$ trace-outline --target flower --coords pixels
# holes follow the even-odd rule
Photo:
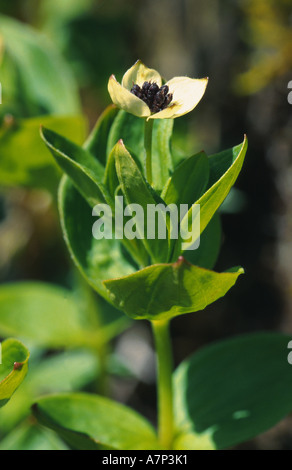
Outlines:
[[[109,78],[108,87],[109,93],[114,104],[118,107],[136,116],[151,119],[158,119],[175,118],[183,115],[193,110],[204,95],[208,82],[208,78],[198,79],[193,79],[183,76],[173,78],[164,84],[160,75],[156,70],[148,68],[139,60],[124,74],[121,85],[116,79],[114,75]]]

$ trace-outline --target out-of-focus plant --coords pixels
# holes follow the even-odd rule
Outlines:
[[[242,29],[242,35],[244,40],[251,49],[251,52],[247,71],[244,71],[235,78],[235,88],[238,93],[248,94],[257,92],[267,85],[276,78],[284,75],[291,70],[292,60],[290,46],[292,40],[291,21],[291,4],[290,0],[248,0],[242,3],[242,8],[246,18],[246,25]]]
[[[0,69],[0,76],[2,92],[2,103],[0,107],[0,185],[8,187],[21,186],[43,188],[53,191],[58,183],[61,173],[39,141],[39,129],[42,124],[63,133],[77,143],[81,143],[86,135],[87,123],[81,111],[78,89],[71,71],[49,40],[45,36],[26,25],[7,17],[0,15],[0,42],[1,46]]]
[[[30,418],[30,406],[36,397],[48,392],[80,390],[87,386],[104,393],[108,374],[129,374],[128,370],[117,361],[108,347],[110,340],[130,324],[117,310],[104,303],[96,294],[93,298],[89,290],[74,284],[72,291],[51,284],[12,282],[0,286],[0,339],[12,336],[29,344],[31,351],[30,367],[26,379],[13,398],[0,412],[0,449],[13,448],[23,449],[36,448],[59,449],[67,446],[49,432],[38,426]],[[87,121],[81,110],[78,88],[71,70],[50,41],[43,35],[30,27],[1,14],[0,29],[1,58],[0,65],[0,77],[2,92],[2,102],[0,108],[0,184],[5,195],[20,188],[49,190],[54,197],[62,173],[52,158],[40,138],[40,125],[47,126],[65,135],[76,143],[83,143],[86,133]],[[25,375],[27,364],[7,376],[8,366],[4,362],[0,365],[1,381],[1,400],[8,400],[8,392],[17,381]],[[13,246],[13,236],[5,231],[0,232],[11,253]],[[21,221],[16,213],[11,230],[17,231],[17,241],[19,241],[19,228]],[[14,362],[20,362],[19,355],[14,347]],[[6,340],[3,344],[3,357],[6,358]]]
[[[48,393],[80,391],[86,386],[105,394],[107,390],[108,375],[112,373],[121,375],[130,373],[122,363],[117,361],[109,348],[110,341],[128,326],[129,321],[96,296],[82,283],[73,291],[49,284],[37,282],[15,282],[0,286],[0,336],[6,338],[11,336],[24,339],[25,343],[30,345],[31,353],[30,366],[27,377],[17,394],[13,397],[13,401],[0,410],[0,449],[4,449],[11,441],[15,447],[26,449],[40,441],[37,445],[43,448],[60,448],[63,444],[45,433],[37,426],[41,434],[37,433],[35,429],[36,424],[30,420],[30,407],[36,398]],[[0,368],[1,375],[6,377],[0,384],[0,397],[7,397],[7,390],[12,392],[23,379],[27,372],[27,360],[22,367],[15,368],[10,376],[5,374],[9,363],[5,360]],[[15,345],[20,348],[18,340],[7,339],[3,343],[3,359],[7,357],[6,350],[10,344],[15,362],[20,363]]]
[[[146,68],[139,60],[125,75],[122,85],[130,75],[132,86],[115,94],[115,101],[122,109],[111,106],[104,111],[91,134],[82,147],[50,129],[42,128],[42,137],[57,163],[65,174],[60,185],[59,198],[60,217],[65,240],[73,260],[85,279],[109,304],[116,307],[132,319],[150,320],[154,334],[157,357],[158,415],[158,431],[137,412],[108,398],[89,393],[64,393],[52,396],[48,395],[37,400],[33,407],[34,414],[41,423],[56,431],[70,447],[78,449],[97,449],[101,446],[114,449],[223,449],[247,440],[272,426],[292,409],[290,394],[292,379],[287,358],[288,337],[281,334],[265,333],[242,336],[208,346],[183,362],[173,374],[172,353],[169,331],[170,320],[179,315],[200,311],[226,294],[243,272],[242,268],[234,268],[222,273],[212,271],[219,252],[221,239],[218,210],[233,186],[240,172],[247,149],[247,138],[240,145],[210,156],[201,151],[178,162],[172,151],[171,140],[174,114],[166,119],[150,119],[151,127],[146,119],[177,106],[185,106],[179,99],[183,93],[176,93],[176,89],[156,82],[160,76],[155,70]],[[166,238],[142,237],[143,229],[150,220],[137,218],[129,219],[133,213],[126,213],[123,229],[130,220],[138,237],[125,237],[93,236],[92,228],[96,205],[101,204],[110,208],[116,218],[115,197],[121,195],[129,206],[145,209],[150,205],[155,206],[166,225]],[[179,228],[184,230],[191,225],[194,205],[200,204],[200,246],[195,250],[189,252],[181,234],[176,238],[171,236],[173,227],[162,208],[171,205],[187,204],[189,209],[179,221]],[[146,117],[142,118],[126,113],[134,109],[128,104],[135,103],[134,110],[149,108]]]

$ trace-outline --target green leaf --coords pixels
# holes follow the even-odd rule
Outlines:
[[[85,350],[73,350],[46,356],[44,352],[38,357],[32,357],[28,373],[27,378],[18,391],[13,400],[0,410],[1,432],[5,434],[12,431],[20,422],[30,414],[30,407],[36,399],[45,394],[52,393],[70,392],[79,390],[98,381],[99,375],[99,363],[96,355],[96,351],[92,352]]]
[[[87,279],[93,274],[93,278],[99,277],[103,271],[110,272],[117,260],[108,263],[111,257],[102,253],[112,250],[111,255],[121,259],[121,264],[128,264],[123,262],[123,257],[120,253],[121,248],[120,243],[113,240],[104,239],[98,240],[93,239],[93,225],[95,221],[93,211],[89,212],[90,207],[73,191],[71,191],[69,183],[61,186],[59,199],[62,223],[66,240],[72,235],[76,241],[76,254],[74,249],[73,259],[76,260],[75,254],[87,257],[89,245],[94,247],[94,253],[91,252],[92,260],[83,259],[77,262],[78,267],[82,267],[81,271],[84,273],[84,267],[87,265],[85,270]],[[43,129],[43,138],[57,162],[70,179],[89,205],[93,207],[101,203],[107,203],[114,214],[114,207],[113,194],[111,195],[108,187],[107,174],[99,161],[85,149],[76,145],[59,135],[47,129]],[[124,238],[123,243],[138,264],[144,265],[148,256],[144,248],[137,250],[137,240],[129,241]],[[67,233],[67,221],[73,215],[75,219],[75,222],[79,229],[77,240],[74,227],[68,226],[73,231]],[[94,288],[100,292],[101,285],[97,279],[92,279]],[[81,216],[77,210],[77,215],[74,214],[77,207],[83,212]],[[80,225],[81,217],[84,222],[84,228]],[[101,269],[100,272],[96,268],[95,261]],[[84,234],[86,227],[88,231],[87,238]],[[114,274],[118,272],[114,267]],[[67,200],[69,205],[64,206]],[[96,250],[98,242],[98,255]],[[71,249],[73,244],[69,243]],[[85,222],[85,215],[88,217]],[[76,202],[76,208],[74,206]]]
[[[29,378],[29,387],[32,395],[35,397],[45,393],[63,392],[68,391],[77,390],[98,379],[99,371],[99,366],[96,353],[85,350],[78,349],[73,351],[67,351],[53,355],[52,357],[42,358],[31,371]]]
[[[183,443],[187,445],[186,449],[196,449],[197,443],[205,441],[205,445],[218,449],[224,449],[246,441],[269,429],[291,412],[292,408],[291,390],[292,386],[292,369],[287,360],[288,353],[287,348],[290,337],[279,333],[268,333],[264,332],[241,336],[215,343],[202,349],[180,365],[174,374],[174,387],[176,422],[179,435],[175,448],[182,448]]]
[[[213,269],[215,265],[220,252],[220,250],[222,239],[222,233],[220,217],[218,213],[216,213],[211,220],[200,237],[200,244],[198,248],[194,250],[185,251],[184,256],[189,263],[208,269]]]
[[[237,156],[230,161],[230,165],[225,172],[208,190],[197,202],[200,206],[201,234],[214,214],[223,202],[234,184],[241,170],[248,146],[246,135],[239,151],[239,146],[236,147],[236,152],[232,151],[233,156]],[[214,165],[211,165],[211,179],[214,172]]]
[[[27,374],[28,366],[29,352],[21,342],[14,339],[7,339],[2,344],[2,361],[0,361],[0,408],[5,405],[22,382]]]
[[[92,228],[94,221],[92,214],[92,210],[67,177],[63,177],[60,187],[59,198],[59,206],[61,222],[64,237],[69,251],[76,265],[90,286],[94,289],[107,300],[111,302],[107,292],[102,283],[104,279],[114,278],[134,272],[135,268],[123,253],[121,244],[117,241],[113,239],[106,239],[96,240],[92,234]]]
[[[207,156],[203,151],[184,160],[175,170],[165,186],[161,195],[166,204],[185,204],[192,205],[203,194],[208,182],[209,176],[209,165]]]
[[[237,188],[233,187],[228,195],[222,204],[220,208],[220,213],[223,214],[237,214],[241,212],[246,208],[247,198],[245,193],[241,190]]]
[[[210,172],[210,175],[208,185],[208,189],[212,186],[226,173],[235,162],[240,155],[243,159],[247,149],[247,141],[246,136],[242,144],[236,146],[212,155],[208,156]],[[244,152],[244,155],[241,153]]]
[[[116,144],[108,156],[104,178],[104,183],[112,199],[111,209],[114,218],[116,214],[116,197],[120,195],[121,187],[116,168],[116,160],[119,155],[120,149],[120,144]],[[116,236],[116,225],[118,226],[118,230],[122,235],[122,239],[121,241],[129,253],[139,266],[146,266],[149,261],[149,256],[142,241],[137,238],[129,239],[122,234],[124,225],[129,218],[128,216],[123,216],[122,219],[123,222],[119,222],[119,224],[113,224],[113,236]],[[118,209],[124,212],[124,205],[118,203]]]
[[[189,208],[203,193],[207,185],[209,174],[209,166],[207,156],[203,151],[184,160],[175,170],[173,174],[169,179],[162,192],[161,196],[167,205],[175,204],[179,211],[180,218],[177,225],[179,226],[183,216],[182,212],[183,204],[187,213]],[[172,259],[174,260],[177,255],[177,251],[181,244],[181,238],[180,235],[171,241],[172,247],[170,251],[174,251],[175,255]]]
[[[221,273],[211,271],[189,264],[183,258],[172,264],[156,264],[143,269],[128,276],[105,281],[104,284],[114,304],[129,316],[135,319],[144,319],[155,320],[163,318],[171,318],[183,314],[199,311],[226,294],[235,283],[238,277],[243,271],[242,269]]]
[[[173,165],[170,144],[173,129],[174,119],[159,119],[154,121],[153,127],[152,148],[152,163],[153,181],[153,185],[156,190],[161,191],[168,179],[171,171],[173,170]]]
[[[109,154],[112,150],[119,140],[123,140],[124,144],[128,148],[130,153],[134,153],[138,158],[142,166],[144,166],[144,123],[143,119],[139,118],[124,111],[120,110],[111,127],[109,134],[108,141],[107,154]]]
[[[35,424],[23,423],[0,441],[0,450],[7,450],[11,451],[18,450],[34,451],[47,450],[68,450],[68,448],[56,434],[50,430]]]
[[[166,222],[166,214],[164,210],[165,204],[162,208],[157,202],[157,198],[155,198],[153,192],[144,178],[134,160],[126,149],[122,141],[119,141],[114,148],[117,175],[121,186],[122,191],[125,196],[127,205],[136,204],[142,212],[141,217],[138,213],[134,215],[135,225],[136,237],[142,240],[146,249],[151,256],[153,262],[164,261],[168,259],[169,242],[168,237],[168,230]],[[165,238],[159,239],[156,233],[156,238],[151,239],[148,235],[148,231],[150,220],[148,215],[149,205],[157,208],[158,217],[162,219],[166,229],[164,234]],[[133,211],[136,211],[135,206],[133,206]],[[124,236],[128,237],[127,232]],[[124,228],[126,229],[126,224]]]
[[[15,104],[22,116],[28,111],[28,116],[44,114],[78,114],[81,110],[77,87],[72,72],[49,40],[44,36],[23,23],[1,15],[0,20],[0,31],[4,44],[4,59],[1,69],[1,80],[3,89],[8,91],[9,96],[5,95],[4,108]],[[22,103],[24,109],[19,109]]]
[[[211,169],[210,183],[212,186],[194,203],[200,205],[200,232],[202,233],[217,210],[223,202],[236,180],[242,167],[247,149],[247,139],[246,136],[239,150],[239,146],[225,152],[223,152],[224,158],[214,157],[214,161],[210,159],[213,163],[210,163]],[[192,207],[182,220],[181,225],[183,232],[192,222]],[[181,244],[183,240],[179,239],[173,255],[173,260],[177,258],[182,251]],[[214,182],[216,177],[220,178]],[[225,170],[226,170],[224,174],[220,173]],[[215,164],[215,160],[217,160],[217,164]]]
[[[5,284],[0,287],[0,334],[3,336],[14,336],[24,338],[31,341],[36,345],[46,347],[55,348],[72,346],[93,345],[97,340],[98,331],[94,331],[91,324],[85,314],[81,309],[74,295],[70,291],[57,286],[47,284],[38,282],[16,282],[18,283]]]
[[[81,143],[84,139],[86,128],[85,121],[82,116],[42,116],[33,118],[12,120],[11,124],[3,125],[0,132],[0,151],[1,155],[0,166],[0,184],[6,186],[14,186],[22,185],[50,189],[55,187],[60,179],[61,173],[42,141],[40,137],[40,129],[41,125],[47,126],[62,133],[67,137],[73,139],[74,142]]]
[[[108,155],[119,140],[123,140],[124,144],[131,154],[136,156],[142,168],[144,168],[145,161],[144,138],[144,120],[121,110],[118,114],[114,121],[109,134],[108,145]],[[160,120],[154,120],[153,127],[152,166],[153,164],[153,184],[155,189],[162,190],[173,168],[172,158],[170,148],[170,143],[173,127],[173,119]]]
[[[122,141],[116,144],[111,151],[108,156],[105,170],[104,179],[104,183],[111,197],[113,202],[115,201],[115,197],[121,195],[121,187],[119,179],[117,174],[116,163],[116,156],[120,154],[121,149]],[[140,163],[131,153],[131,156],[141,172]],[[143,252],[145,249],[145,247],[143,251],[143,245],[137,241],[136,242],[139,246],[139,250]],[[115,213],[115,204],[112,204],[112,209]],[[122,151],[126,150],[122,147]]]
[[[98,119],[96,124],[90,135],[84,145],[84,148],[94,155],[99,162],[104,166],[106,166],[107,151],[108,137],[111,127],[117,114],[119,110],[113,105],[109,105],[105,110]]]
[[[193,433],[183,432],[177,435],[175,439],[173,445],[173,449],[176,450],[216,450],[212,439],[208,433],[197,434]]]
[[[54,158],[60,167],[70,178],[74,184],[91,206],[95,206],[96,204],[105,202],[106,199],[109,203],[109,196],[105,187],[102,182],[104,175],[104,167],[86,150],[58,134],[50,130],[43,128],[42,131],[42,137]]]
[[[114,146],[108,157],[106,166],[105,171],[104,179],[104,183],[107,188],[112,199],[114,202],[116,196],[118,195],[118,191],[120,187],[119,179],[118,178],[116,168],[116,156],[117,146]]]
[[[119,450],[137,450],[146,449],[150,450],[159,448],[154,430],[148,421],[131,409],[114,401],[99,396],[80,393],[74,394],[67,394],[41,398],[33,407],[34,414],[41,423],[53,429],[71,446],[75,449],[82,450],[89,450],[98,449],[98,444]]]

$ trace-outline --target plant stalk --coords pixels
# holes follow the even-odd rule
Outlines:
[[[108,373],[108,358],[109,354],[108,347],[106,343],[100,343],[96,348],[98,360],[99,360],[99,373],[97,379],[97,393],[102,396],[108,396],[109,392]]]
[[[153,123],[153,119],[150,119],[148,122],[145,118],[144,134],[144,138],[145,160],[145,166],[146,178],[149,184],[152,186],[152,181],[153,183],[152,176],[152,139]]]
[[[172,378],[173,366],[172,351],[169,327],[169,320],[158,320],[152,321],[152,325],[155,343],[157,360],[157,389],[158,411],[158,435],[160,443],[164,450],[170,450],[172,446],[174,428],[173,421],[173,401]]]

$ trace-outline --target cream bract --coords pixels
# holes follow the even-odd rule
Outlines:
[[[111,76],[108,83],[108,90],[114,104],[118,107],[136,116],[151,119],[172,119],[186,114],[194,109],[202,98],[205,92],[208,82],[208,78],[198,79],[194,79],[187,77],[175,77],[165,83],[172,98],[167,107],[157,112],[152,113],[148,105],[131,91],[134,85],[142,87],[145,82],[152,83],[156,83],[160,88],[162,85],[162,80],[161,75],[154,69],[147,68],[139,59],[123,76],[121,84],[117,81],[114,75]]]

